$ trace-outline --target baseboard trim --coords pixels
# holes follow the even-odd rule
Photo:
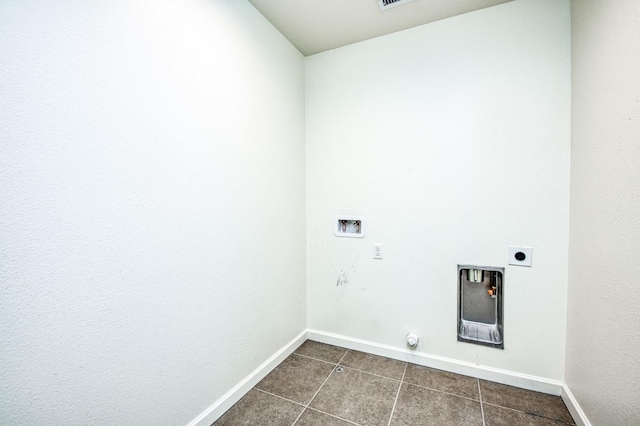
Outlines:
[[[571,414],[577,426],[592,426],[578,402],[566,384],[563,384],[561,396],[567,408]]]
[[[307,338],[307,330],[305,330],[297,336],[272,356],[244,379],[192,421],[186,426],[209,426],[221,416],[247,393],[279,364],[296,350]]]
[[[407,362],[491,381],[558,396],[562,394],[563,382],[559,381],[471,363],[434,355],[399,348],[321,331],[309,329],[307,335],[308,339],[328,344],[344,347],[348,349],[356,350]]]
[[[279,364],[296,350],[307,339],[407,362],[500,383],[549,394],[561,396],[578,426],[591,426],[576,400],[563,382],[472,363],[391,346],[311,329],[307,329],[302,332],[203,412],[186,426],[209,426],[219,418],[236,403]]]

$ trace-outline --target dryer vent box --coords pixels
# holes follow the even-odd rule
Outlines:
[[[503,304],[503,290],[504,268],[467,265],[458,265],[458,330],[457,341],[478,344],[500,349],[504,349]]]

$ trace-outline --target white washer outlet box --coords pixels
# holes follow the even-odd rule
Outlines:
[[[365,235],[365,221],[363,216],[357,216],[339,215],[335,217],[334,224],[334,234],[338,237],[363,238]]]

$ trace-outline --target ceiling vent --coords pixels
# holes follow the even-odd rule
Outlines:
[[[380,8],[383,11],[393,7],[400,6],[400,5],[408,3],[415,0],[377,0]]]

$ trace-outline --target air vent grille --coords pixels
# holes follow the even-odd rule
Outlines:
[[[415,0],[377,0],[380,8],[383,11],[393,7],[401,5]]]

